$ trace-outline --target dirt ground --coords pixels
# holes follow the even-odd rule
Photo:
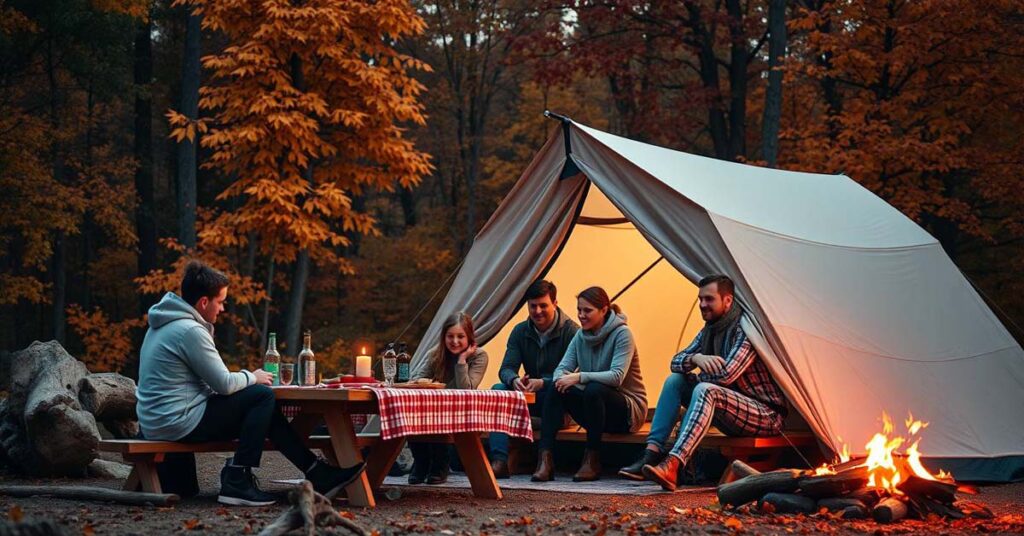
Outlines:
[[[381,495],[376,509],[349,508],[339,501],[338,509],[349,513],[355,522],[382,535],[418,533],[431,534],[727,534],[737,532],[749,534],[905,534],[938,535],[980,532],[1024,534],[1024,483],[983,487],[974,499],[987,505],[997,517],[993,520],[933,521],[908,521],[886,526],[864,521],[839,521],[820,516],[800,517],[717,511],[712,492],[620,497],[516,490],[506,490],[503,501],[476,500],[468,490],[450,490],[425,487],[401,487],[401,497],[391,500]],[[286,508],[282,505],[260,508],[223,507],[216,503],[217,479],[225,454],[198,455],[201,495],[170,508],[140,507],[46,498],[14,498],[0,495],[0,515],[27,520],[49,518],[68,528],[71,534],[107,534],[153,536],[167,534],[256,534]],[[268,482],[272,479],[292,478],[298,475],[278,453],[268,453],[258,474],[268,490],[287,490],[287,486]],[[121,482],[113,480],[29,480],[1,477],[6,484],[92,485],[118,488]],[[346,530],[338,528],[319,532],[323,534],[347,534]]]

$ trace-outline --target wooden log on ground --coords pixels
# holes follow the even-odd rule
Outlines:
[[[178,495],[128,491],[97,487],[85,486],[64,486],[0,485],[0,495],[6,495],[16,497],[45,496],[62,499],[99,501],[141,506],[149,505],[158,506],[170,506],[178,503],[180,499]]]
[[[954,502],[957,489],[957,484],[935,480],[928,480],[911,474],[907,479],[903,481],[897,486],[899,490],[911,496],[924,496],[942,503],[951,504]]]
[[[851,492],[844,496],[844,498],[855,499],[860,501],[866,505],[869,509],[874,507],[882,498],[882,494],[879,490],[867,488],[866,487]]]
[[[720,504],[738,507],[749,502],[762,498],[765,494],[773,492],[786,493],[795,491],[798,487],[798,483],[802,473],[797,470],[780,470],[748,476],[732,482],[717,487],[717,494]]]
[[[862,501],[852,498],[843,497],[841,498],[826,498],[818,500],[817,505],[818,510],[824,509],[830,512],[837,513],[841,513],[844,519],[862,519],[867,517],[868,513],[868,508]]]
[[[906,500],[912,508],[912,513],[923,519],[927,518],[931,513],[945,518],[960,519],[966,515],[958,508],[950,504],[940,502],[924,496],[915,496],[907,495]]]
[[[779,513],[798,513],[811,514],[816,512],[816,502],[813,498],[789,493],[778,493],[772,492],[764,495],[762,499],[758,502],[758,509],[762,511],[766,510],[765,504],[770,504],[772,508],[769,510]]]
[[[761,474],[761,472],[740,460],[734,460],[724,471],[719,483],[720,485],[732,482],[745,477],[757,474]]]
[[[134,380],[116,373],[95,373],[87,376],[79,381],[78,388],[78,398],[83,408],[93,414],[97,421],[136,420],[136,384]]]
[[[288,493],[288,499],[291,507],[279,516],[274,522],[267,526],[260,532],[258,536],[279,536],[300,528],[304,529],[307,535],[312,536],[316,531],[316,526],[342,526],[359,536],[370,536],[370,533],[357,524],[341,516],[333,507],[330,500],[324,496],[314,491],[309,481],[303,481],[299,486]]]
[[[892,497],[887,497],[879,502],[872,511],[872,516],[874,520],[880,523],[890,523],[898,521],[906,516],[908,512],[908,508],[906,504],[899,499]]]
[[[868,472],[866,467],[858,466],[832,475],[810,476],[799,480],[799,488],[802,494],[818,499],[832,497],[837,497],[862,488],[868,484]]]

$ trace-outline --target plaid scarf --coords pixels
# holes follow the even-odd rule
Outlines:
[[[736,333],[741,331],[740,322],[742,311],[739,305],[734,302],[728,311],[720,318],[712,322],[708,322],[702,330],[701,337],[702,337],[701,354],[708,355],[725,356],[732,342],[736,340]]]

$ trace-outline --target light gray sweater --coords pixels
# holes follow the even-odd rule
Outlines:
[[[144,437],[153,440],[177,440],[189,434],[199,423],[205,411],[207,399],[215,394],[229,395],[255,383],[255,376],[249,371],[229,372],[215,346],[213,325],[205,321],[193,307],[174,293],[167,293],[159,302],[150,308],[148,319],[149,327],[140,351],[139,381],[137,391],[137,412]]]
[[[623,394],[630,409],[630,431],[637,431],[646,421],[647,405],[646,394],[641,373],[637,348],[632,334],[626,323],[626,317],[610,310],[604,324],[595,333],[582,330],[577,331],[569,345],[563,358],[553,374],[553,382],[564,375],[580,371],[580,383],[573,388],[583,388],[587,383],[596,382],[615,388]]]

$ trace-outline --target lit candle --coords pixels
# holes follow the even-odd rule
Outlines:
[[[365,355],[366,351],[365,346],[361,350],[363,355],[356,356],[355,376],[361,378],[367,378],[371,376],[371,356]]]

